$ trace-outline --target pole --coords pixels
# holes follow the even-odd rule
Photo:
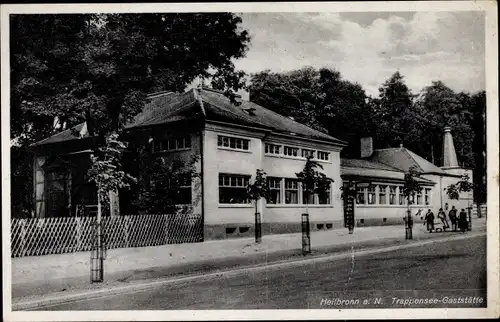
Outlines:
[[[303,255],[305,255],[311,253],[310,232],[309,218],[309,214],[307,213],[303,213],[302,216],[302,251]]]
[[[104,270],[103,261],[103,253],[102,226],[102,210],[101,205],[100,190],[99,188],[98,195],[98,202],[97,223],[97,243],[98,267],[99,267],[98,278],[101,281],[103,281]]]
[[[261,215],[259,212],[255,212],[255,242],[257,243],[261,243],[262,239],[261,222]]]

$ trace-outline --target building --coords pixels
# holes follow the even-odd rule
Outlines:
[[[155,155],[167,161],[173,158],[187,159],[197,155],[195,167],[200,176],[185,186],[185,202],[192,212],[203,217],[205,240],[253,235],[255,206],[245,199],[246,186],[259,168],[267,172],[272,198],[259,202],[258,208],[262,216],[263,234],[282,233],[300,231],[301,215],[306,209],[301,185],[295,174],[304,168],[306,156],[311,154],[324,168],[323,172],[334,180],[326,197],[314,196],[308,205],[312,230],[343,228],[343,203],[340,189],[344,182],[366,182],[369,186],[358,189],[355,214],[358,225],[377,225],[401,223],[406,207],[400,193],[404,175],[410,166],[416,165],[422,176],[419,180],[425,188],[421,194],[415,196],[415,209],[438,208],[450,203],[444,195],[444,186],[456,182],[463,170],[456,165],[456,157],[450,132],[445,130],[447,163],[441,169],[403,147],[373,151],[372,139],[362,139],[362,159],[340,159],[340,153],[346,143],[246,100],[236,107],[222,93],[209,89],[196,88],[184,93],[157,93],[149,96],[150,101],[144,109],[126,129],[132,148],[147,147]],[[85,177],[92,142],[84,123],[34,144],[34,184],[35,216],[75,216],[77,203],[95,204],[95,190]],[[118,194],[111,194],[111,214],[118,214],[128,203]]]

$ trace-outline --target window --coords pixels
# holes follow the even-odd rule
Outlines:
[[[369,187],[368,188],[368,204],[375,204],[376,202],[376,197],[375,186],[373,185]]]
[[[315,194],[313,193],[306,197],[306,191],[305,186],[302,182],[302,200],[303,204],[306,204],[306,198],[307,200],[307,204],[315,204]]]
[[[399,186],[399,205],[404,205],[405,203],[404,190],[404,186]]]
[[[298,180],[294,179],[285,179],[285,203],[288,204],[298,204]]]
[[[178,137],[160,140],[154,140],[153,143],[153,152],[171,151],[187,149],[191,148],[191,137],[189,136],[185,136],[183,137]]]
[[[326,192],[318,194],[319,205],[320,204],[331,204],[330,195],[331,194],[330,192],[331,190],[329,186],[325,191]]]
[[[365,188],[357,188],[357,194],[356,203],[359,204],[364,204],[366,203],[365,196]]]
[[[328,152],[318,151],[317,152],[317,159],[320,160],[328,161],[329,159],[329,154]]]
[[[251,140],[245,139],[232,137],[222,136],[218,135],[218,146],[221,147],[228,148],[236,150],[241,150],[248,151],[249,149],[249,141]]]
[[[282,179],[280,178],[275,178],[269,177],[267,178],[268,182],[269,192],[270,195],[268,199],[267,198],[267,203],[272,204],[280,204],[281,202],[281,185]]]
[[[394,205],[396,204],[396,186],[390,186],[389,189],[390,189],[389,194],[389,204]]]
[[[415,203],[415,193],[412,193],[409,197],[409,201],[410,205]]]
[[[251,202],[247,197],[247,187],[249,182],[250,176],[242,175],[219,174],[219,203],[224,204],[247,204]]]
[[[298,155],[298,148],[288,147],[289,146],[284,146],[284,155],[289,156],[297,157]]]
[[[417,204],[420,205],[421,205],[423,200],[422,199],[422,191],[418,191],[420,192],[417,192]]]
[[[302,149],[301,152],[301,156],[304,158],[308,158],[306,157],[310,156],[314,158],[314,152],[316,151],[307,149]]]
[[[431,189],[426,188],[425,191],[425,205],[430,205],[430,193]]]
[[[280,154],[281,146],[279,145],[269,144],[265,144],[265,153],[268,154]]]
[[[387,201],[386,196],[387,191],[386,193],[387,186],[385,185],[380,185],[379,188],[379,204],[386,204]]]

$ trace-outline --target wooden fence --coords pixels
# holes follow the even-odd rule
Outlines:
[[[198,214],[181,214],[169,215],[162,214],[158,215],[140,215],[103,217],[102,224],[106,249],[133,247],[155,246],[169,244],[203,242],[203,225],[202,216]],[[92,216],[84,217],[36,218],[11,220],[11,256],[16,257],[66,253],[91,250],[95,238],[96,218]]]

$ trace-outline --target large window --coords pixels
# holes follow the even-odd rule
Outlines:
[[[246,139],[231,137],[223,136],[219,135],[218,138],[218,146],[221,147],[228,148],[236,150],[241,150],[248,151],[249,149],[249,141],[251,140]]]
[[[281,202],[281,184],[282,180],[283,179],[279,178],[268,177],[267,180],[268,180],[268,184],[270,195],[268,199],[267,198],[267,203],[272,204],[280,204]]]
[[[396,203],[396,186],[390,186],[389,189],[389,204],[391,205],[395,205]]]
[[[298,148],[290,147],[288,146],[284,146],[284,155],[286,156],[290,156],[297,157],[298,155]]]
[[[366,204],[365,195],[365,188],[357,188],[356,201],[357,204]]]
[[[328,152],[318,151],[317,152],[317,159],[319,160],[328,161],[329,159],[329,154]]]
[[[191,137],[189,136],[184,136],[182,137],[176,137],[167,139],[159,140],[154,140],[153,143],[153,152],[173,151],[178,150],[182,150],[191,148]]]
[[[302,200],[303,204],[306,204],[306,200],[307,200],[307,204],[315,204],[315,194],[309,194],[307,197],[306,188],[305,190],[305,186],[302,182]]]
[[[325,191],[326,192],[318,194],[318,196],[319,204],[331,204],[331,200],[330,198],[331,190],[329,186]]]
[[[386,200],[387,194],[387,186],[385,185],[379,185],[379,204],[383,204],[382,205],[387,203],[387,198]]]
[[[294,179],[285,179],[285,203],[288,204],[298,204],[298,180]]]
[[[250,176],[243,175],[223,174],[219,174],[219,203],[224,204],[247,204],[251,202],[247,197],[247,186],[249,182]]]
[[[403,205],[405,204],[404,187],[405,186],[399,186],[399,205]]]
[[[265,144],[265,153],[268,154],[274,154],[278,155],[280,154],[281,146],[279,145],[269,144]]]
[[[367,190],[368,190],[368,204],[375,204],[376,202],[376,186],[374,185],[370,185]]]

